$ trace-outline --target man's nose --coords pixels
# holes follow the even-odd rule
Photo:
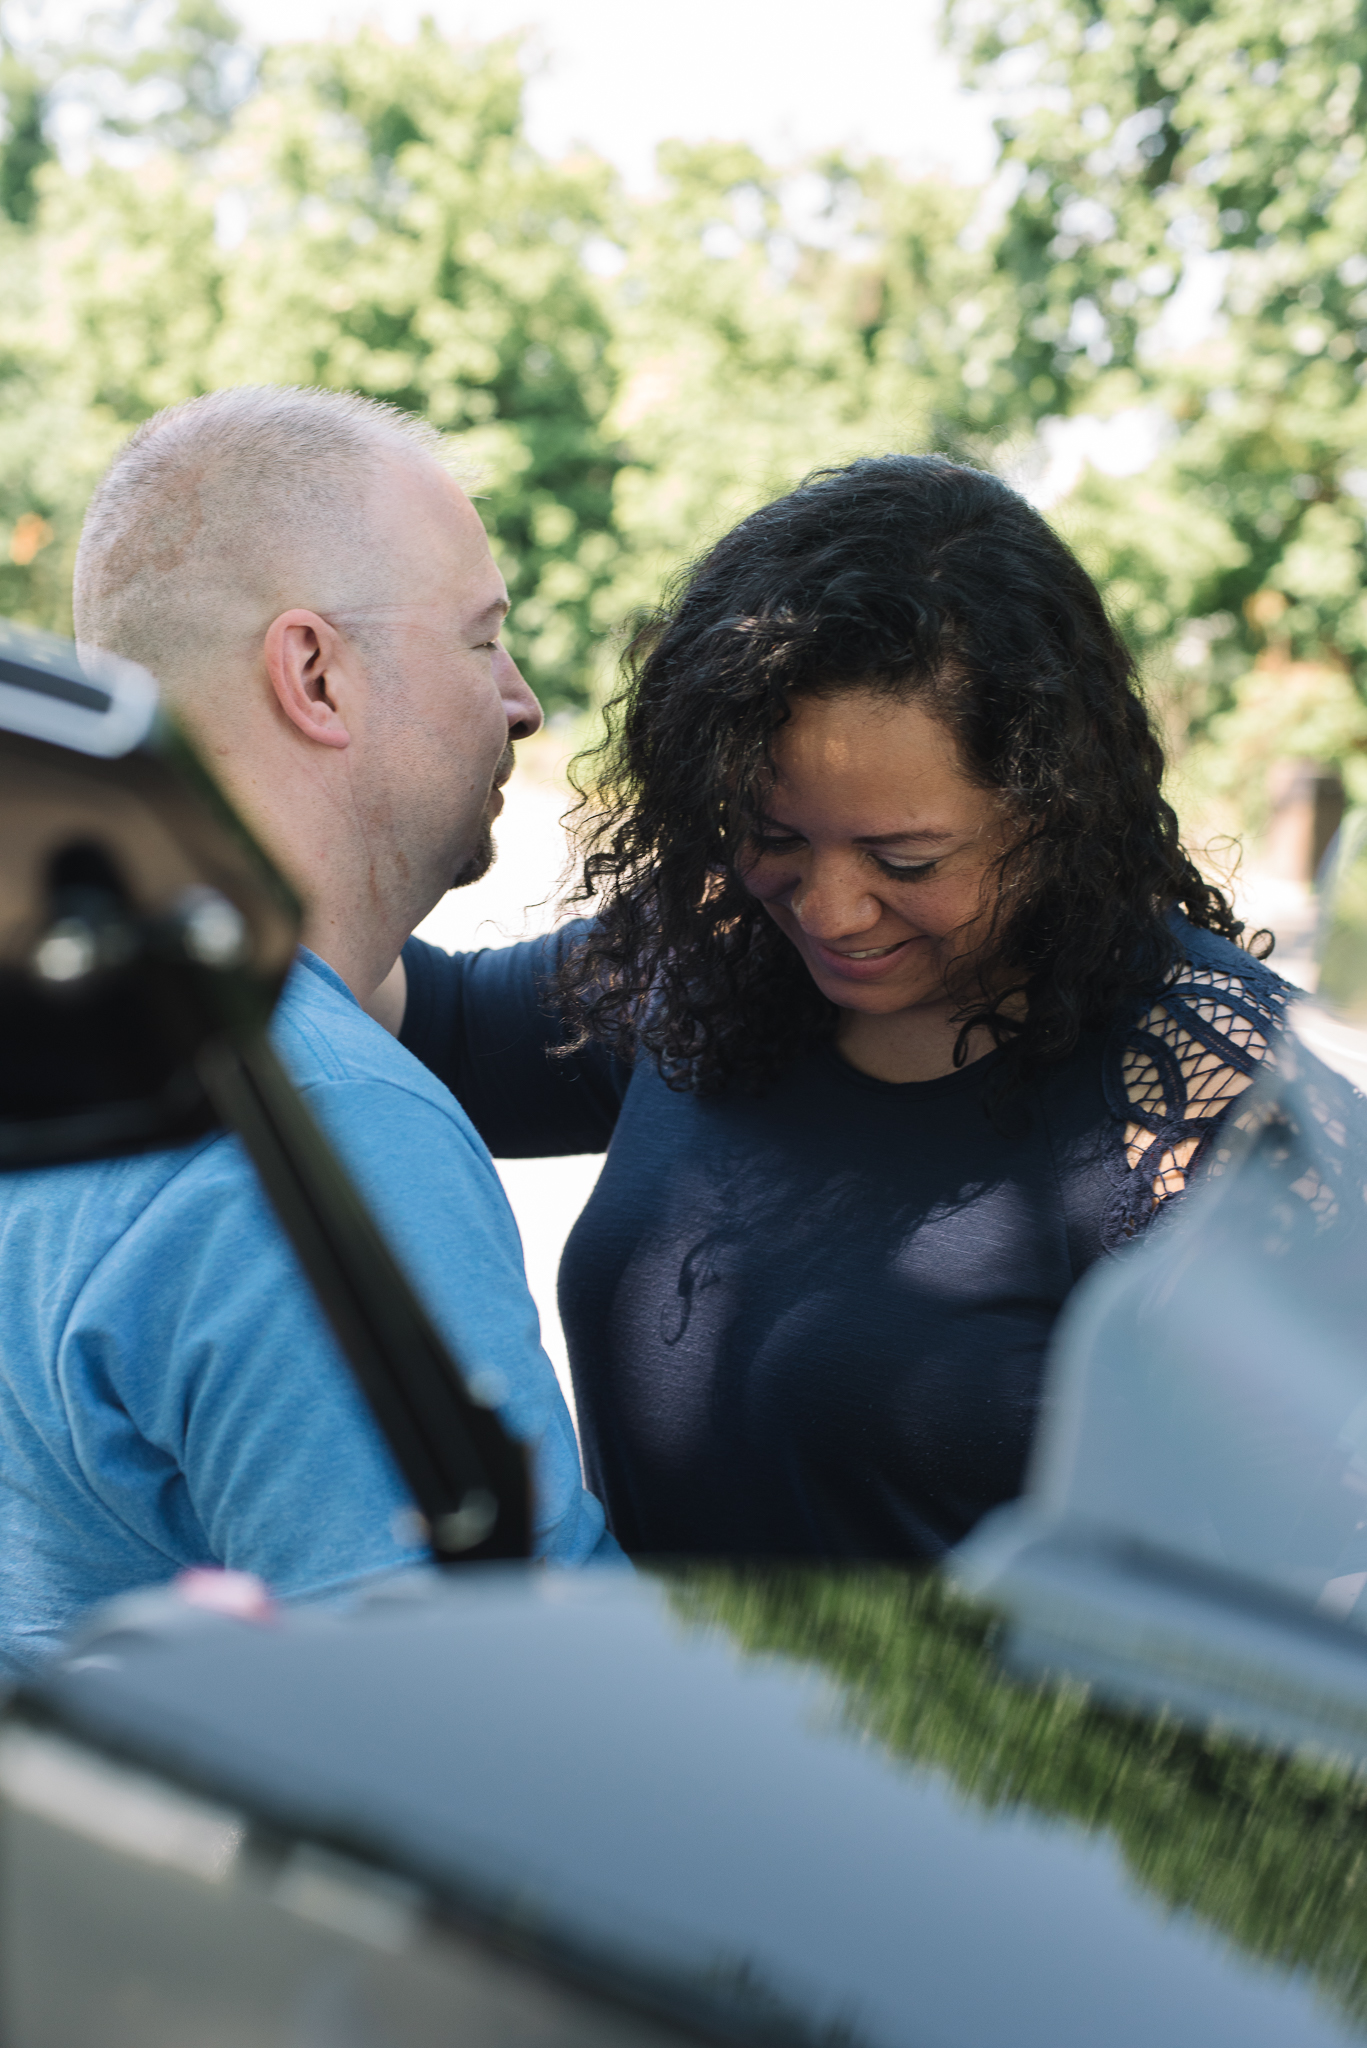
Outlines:
[[[500,647],[498,685],[508,724],[510,741],[529,737],[540,729],[544,721],[544,715],[539,702],[509,654]]]
[[[863,933],[876,925],[883,910],[856,864],[840,860],[814,860],[790,898],[791,907],[802,929],[810,936],[828,942]]]

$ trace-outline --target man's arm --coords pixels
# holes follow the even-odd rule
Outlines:
[[[167,1559],[167,1573],[185,1564],[214,1563],[256,1573],[287,1598],[319,1595],[424,1558],[408,1517],[412,1502],[238,1143],[225,1137],[205,1149],[163,1187],[95,1268],[73,1306],[60,1342],[58,1374],[77,1460],[91,1488],[114,1519]]]
[[[307,1097],[476,1393],[495,1407],[510,1430],[533,1448],[534,1504],[537,1555],[579,1563],[596,1551],[604,1524],[601,1505],[583,1489],[576,1435],[554,1371],[541,1345],[537,1311],[526,1283],[521,1240],[493,1162],[458,1108],[434,1104],[424,1075],[412,1091],[383,1081],[320,1082],[307,1088]]]
[[[216,1562],[256,1573],[287,1597],[314,1597],[420,1560],[401,1479],[238,1145],[227,1139],[209,1148],[164,1189],[96,1270],[76,1306],[63,1345],[62,1373],[78,1458],[107,1507],[176,1562]],[[532,1450],[537,1554],[568,1563],[616,1553],[597,1502],[582,1486],[572,1425],[538,1335],[513,1222],[492,1167],[452,1113],[382,1081],[336,1081],[308,1088],[309,1100],[465,1372]]]

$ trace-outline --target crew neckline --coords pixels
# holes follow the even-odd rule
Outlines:
[[[962,1067],[929,1079],[900,1082],[889,1081],[868,1074],[856,1067],[843,1056],[833,1042],[827,1040],[815,1049],[818,1057],[831,1066],[846,1080],[866,1090],[906,1098],[913,1094],[924,1096],[937,1092],[951,1092],[968,1088],[978,1076],[1000,1061],[1003,1049],[996,1045],[979,1058]]]
[[[358,1009],[362,1008],[353,992],[334,968],[329,963],[306,946],[300,945],[296,950],[296,964],[311,971],[345,997],[348,1002]]]

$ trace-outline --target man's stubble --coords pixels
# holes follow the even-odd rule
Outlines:
[[[482,879],[490,870],[497,858],[497,849],[493,836],[493,822],[486,811],[475,846],[450,883],[451,889],[461,889]],[[501,786],[512,772],[514,761],[513,747],[510,740],[497,765],[492,782],[493,787]]]
[[[484,823],[476,846],[454,877],[450,885],[451,889],[460,889],[479,881],[489,872],[497,857],[497,848],[494,841],[492,820],[486,819]]]

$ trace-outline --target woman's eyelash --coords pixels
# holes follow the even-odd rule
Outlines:
[[[919,878],[927,875],[935,869],[939,862],[933,860],[903,864],[895,863],[874,855],[877,863],[884,871],[900,879]]]
[[[899,880],[918,879],[929,875],[938,865],[938,859],[900,864],[874,854],[869,855],[884,872]],[[753,844],[760,853],[781,853],[803,843],[798,834],[760,833],[754,836]]]

